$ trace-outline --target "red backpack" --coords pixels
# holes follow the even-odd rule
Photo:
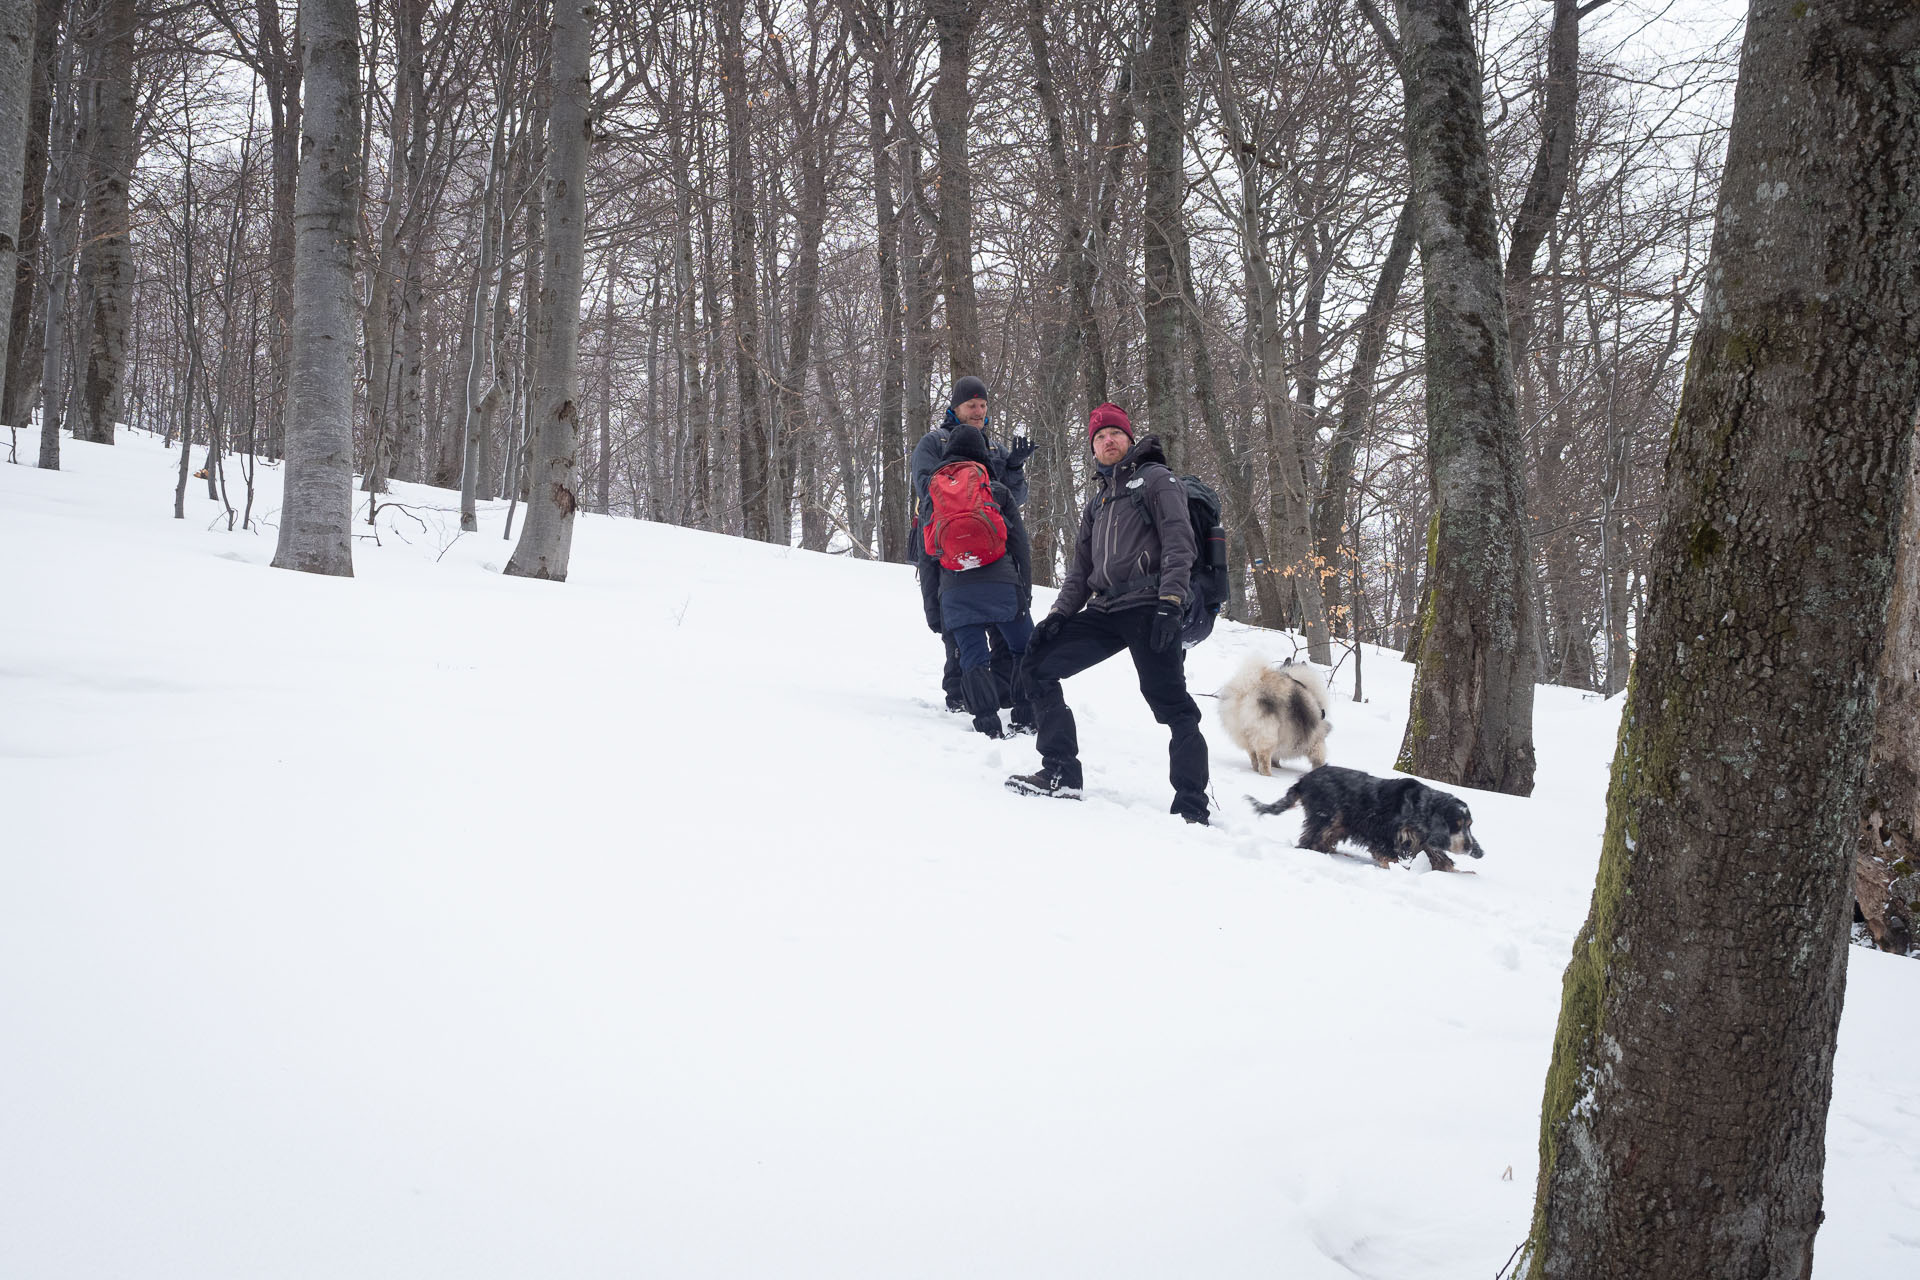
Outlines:
[[[951,571],[977,568],[997,561],[1006,553],[1007,533],[1004,518],[992,499],[987,468],[976,462],[963,459],[945,464],[931,475],[929,486],[932,514],[924,529],[925,552]]]

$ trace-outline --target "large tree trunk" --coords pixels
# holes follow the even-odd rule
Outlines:
[[[1593,909],[1574,946],[1543,1104],[1540,1172],[1527,1275],[1592,1280],[1660,1275],[1805,1280],[1821,1215],[1826,1120],[1847,963],[1848,925],[1881,658],[1920,398],[1920,209],[1911,196],[1920,175],[1920,22],[1905,2],[1756,0],[1750,12],[1703,306],[1665,475],[1666,503],[1651,560],[1648,608],[1623,717]]]
[[[676,234],[675,253],[676,317],[675,321],[676,361],[690,422],[688,447],[690,478],[686,516],[689,526],[698,529],[712,529],[708,402],[700,352],[700,337],[694,269],[694,221],[692,173],[683,132],[676,130],[673,148],[676,182]],[[674,83],[673,119],[682,120],[677,79]]]
[[[938,243],[949,343],[950,383],[965,375],[984,376],[972,255],[969,131],[972,99],[968,87],[972,38],[981,18],[981,8],[969,0],[928,0],[928,10],[938,32],[939,54],[938,72],[930,103],[938,154]]]
[[[463,531],[477,531],[477,493],[487,437],[481,423],[486,369],[494,362],[489,313],[496,295],[503,301],[507,284],[501,265],[507,228],[502,190],[507,164],[505,130],[510,101],[513,55],[509,52],[499,59],[494,128],[482,198],[479,247],[469,302],[468,332],[463,389],[463,425],[461,435],[460,525]]]
[[[1409,720],[1397,767],[1408,772],[1460,785],[1527,796],[1533,787],[1532,704],[1537,656],[1520,429],[1508,356],[1504,299],[1484,128],[1482,86],[1468,0],[1398,0],[1399,26],[1406,67],[1409,156],[1421,208],[1418,226],[1426,304],[1428,456],[1435,510],[1428,540],[1427,586]]]
[[[271,393],[268,397],[266,454],[277,458],[284,454],[293,360],[292,315],[295,289],[297,176],[302,166],[302,61],[299,54],[303,16],[298,10],[291,35],[281,26],[281,0],[255,0],[258,42],[257,60],[270,117],[273,199],[270,239],[274,329],[270,366]]]
[[[848,17],[859,48],[869,67],[868,102],[868,141],[873,180],[879,299],[880,378],[877,433],[881,462],[878,501],[881,558],[893,564],[909,561],[909,530],[912,519],[908,494],[908,451],[903,420],[905,360],[900,271],[900,216],[896,195],[889,106],[894,96],[891,82],[896,73],[895,30],[890,14],[866,19],[855,13]]]
[[[1149,428],[1161,438],[1170,462],[1177,471],[1185,468],[1184,442],[1180,437],[1179,343],[1182,324],[1183,291],[1176,276],[1175,243],[1186,187],[1183,146],[1185,135],[1185,80],[1192,0],[1150,0],[1148,7],[1148,42],[1141,65],[1142,121],[1145,138],[1145,174],[1143,248],[1146,417]]]
[[[1880,661],[1873,742],[1863,795],[1861,839],[1856,868],[1855,905],[1877,947],[1903,955],[1913,950],[1915,913],[1920,911],[1920,450],[1908,463],[1903,535],[1899,540],[1884,652]]]
[[[723,0],[719,17],[724,106],[728,136],[728,207],[731,232],[729,265],[740,417],[738,460],[741,510],[746,537],[765,542],[775,539],[770,510],[771,486],[768,430],[760,403],[760,342],[751,120],[744,48],[742,0]],[[778,530],[779,541],[786,541],[786,530]]]
[[[365,493],[386,493],[388,476],[399,453],[399,438],[404,428],[401,406],[405,359],[401,331],[405,318],[404,232],[413,195],[412,154],[419,129],[413,116],[424,113],[425,104],[418,102],[418,54],[410,54],[410,45],[417,49],[419,38],[419,0],[392,0],[396,51],[389,129],[386,202],[374,261],[369,264],[369,282],[363,324],[367,348],[367,400],[370,446],[362,486]]]
[[[49,138],[58,137],[65,143],[58,163],[49,163],[45,199],[48,221],[44,314],[42,318],[41,431],[38,467],[59,470],[62,414],[66,391],[61,337],[78,232],[78,211],[84,167],[83,153],[88,120],[87,97],[75,90],[76,52],[71,43],[61,52],[53,96],[55,107]]]
[[[505,571],[511,575],[565,581],[577,504],[576,481],[579,426],[577,409],[580,300],[584,274],[585,184],[591,128],[592,89],[590,79],[593,22],[596,12],[590,0],[555,0],[551,31],[552,89],[545,189],[545,264],[542,277],[537,366],[533,394],[538,411],[530,451],[528,506],[522,533]]]
[[[795,484],[800,472],[817,469],[817,434],[808,427],[804,387],[812,362],[812,346],[820,309],[820,246],[828,211],[829,168],[835,163],[841,109],[838,98],[843,79],[845,49],[844,36],[807,68],[804,84],[799,69],[776,47],[773,58],[794,124],[794,159],[800,172],[792,264],[788,285],[794,295],[786,350],[775,388],[781,439],[780,491],[776,511],[783,516],[780,540],[788,538]],[[803,527],[823,495],[803,484],[800,497]],[[803,547],[823,548],[824,526],[815,520],[810,538],[803,531]]]
[[[134,158],[134,129],[137,104],[133,76],[135,34],[139,20],[136,0],[104,0],[90,35],[94,101],[86,201],[86,231],[81,250],[81,274],[89,282],[91,333],[81,388],[83,413],[74,424],[75,437],[95,443],[113,444],[115,425],[123,413],[127,336],[131,310],[134,267],[131,244],[130,191]]]
[[[40,377],[41,354],[38,343],[36,283],[39,271],[37,258],[46,211],[44,198],[48,166],[50,121],[57,39],[64,4],[59,0],[38,0],[25,6],[35,11],[20,162],[21,170],[11,309],[0,322],[7,325],[4,372],[0,374],[0,422],[26,426]],[[20,8],[24,0],[5,0],[9,10]],[[0,101],[19,89],[0,87]],[[5,118],[11,106],[0,106],[0,120]],[[0,223],[0,241],[7,235],[4,223]],[[0,72],[0,85],[12,71]],[[0,174],[12,171],[0,161]],[[0,193],[0,208],[5,206],[5,196]]]
[[[20,211],[33,79],[35,10],[33,0],[0,0],[0,354],[9,352],[19,242],[15,234],[20,222]],[[0,405],[5,403],[5,384],[11,362],[0,355]]]
[[[301,23],[306,74],[302,155],[295,209],[295,273],[290,374],[285,422],[286,467],[275,567],[351,577],[352,430],[354,321],[353,251],[358,229],[361,96],[357,15],[354,0],[304,0]]]

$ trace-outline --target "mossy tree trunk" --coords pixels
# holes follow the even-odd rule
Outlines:
[[[1705,298],[1667,467],[1665,507],[1649,567],[1648,609],[1625,707],[1592,912],[1574,946],[1543,1104],[1540,1176],[1526,1274],[1535,1277],[1739,1276],[1746,1280],[1805,1280],[1822,1211],[1821,1177],[1865,773],[1920,387],[1920,205],[1920,19],[1909,0],[1755,0],[1750,12]]]
[[[1409,718],[1397,768],[1450,783],[1525,796],[1533,786],[1532,705],[1537,656],[1520,427],[1508,354],[1506,311],[1483,116],[1482,85],[1468,0],[1400,0],[1397,6],[1405,73],[1408,143],[1424,282],[1428,451],[1434,510],[1428,542],[1425,600],[1415,642],[1419,647]]]

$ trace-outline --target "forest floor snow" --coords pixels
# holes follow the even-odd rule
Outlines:
[[[1257,819],[1241,797],[1276,798],[1294,774],[1258,778],[1206,713],[1217,825],[1196,830],[1167,815],[1166,745],[1122,657],[1069,682],[1088,776],[1084,803],[1017,797],[1002,780],[1037,763],[1031,740],[988,742],[940,707],[939,660],[908,570],[622,519],[583,517],[565,585],[505,578],[504,503],[482,503],[479,534],[458,536],[453,494],[400,484],[346,581],[269,570],[274,531],[234,532],[194,481],[184,522],[171,519],[176,455],[139,432],[110,447],[64,442],[63,472],[0,464],[0,1098],[0,1275],[25,1278],[558,1277],[1493,1277],[1525,1233],[1533,1200],[1539,1103],[1570,943],[1588,908],[1619,706],[1550,686],[1537,696],[1538,789],[1532,799],[1470,794],[1486,858],[1461,877],[1297,850],[1298,814]],[[1817,1278],[1920,1273],[1920,964],[1854,949],[1840,1038]],[[1336,670],[1332,762],[1387,773],[1402,733],[1411,668],[1371,648]],[[1287,657],[1290,638],[1228,625],[1189,656],[1192,688],[1214,691],[1249,651]],[[280,473],[263,466],[258,513],[275,519]]]

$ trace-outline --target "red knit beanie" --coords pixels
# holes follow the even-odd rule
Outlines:
[[[1123,410],[1111,403],[1102,403],[1091,412],[1088,423],[1089,441],[1102,429],[1114,427],[1124,431],[1131,442],[1134,438],[1129,418]]]

